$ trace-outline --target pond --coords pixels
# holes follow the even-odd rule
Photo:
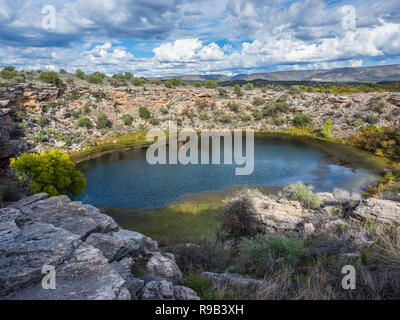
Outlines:
[[[384,170],[384,160],[349,146],[324,142],[319,140],[297,137],[275,136],[255,137],[254,154],[254,172],[250,175],[239,176],[235,175],[236,164],[206,165],[149,165],[146,160],[146,149],[136,149],[117,151],[80,163],[78,167],[85,175],[87,182],[84,194],[78,199],[93,205],[108,208],[107,212],[117,220],[124,227],[128,226],[134,230],[152,235],[158,240],[165,233],[185,233],[185,228],[201,228],[200,234],[206,229],[213,229],[218,222],[218,214],[209,214],[222,207],[222,199],[233,190],[247,186],[263,187],[266,193],[276,191],[278,187],[299,181],[313,185],[315,192],[328,192],[337,187],[359,192],[377,180]],[[195,221],[189,215],[194,215],[199,219],[198,212],[209,212],[198,223],[208,226],[204,228],[195,225]],[[183,208],[187,209],[189,216],[182,217]],[[193,202],[197,209],[193,209]]]

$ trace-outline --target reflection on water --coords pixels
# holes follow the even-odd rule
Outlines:
[[[321,142],[310,143],[303,139],[293,138],[264,137],[255,139],[255,155],[254,172],[248,176],[235,176],[236,165],[180,165],[149,165],[146,160],[146,149],[140,149],[115,152],[80,164],[79,169],[83,171],[87,180],[87,185],[84,193],[79,199],[91,204],[101,206],[110,206],[122,208],[161,208],[175,202],[190,193],[199,193],[207,191],[219,191],[235,186],[280,186],[299,181],[313,185],[317,192],[330,191],[337,187],[358,191],[376,180],[381,169],[375,162],[375,158],[362,152],[349,147]]]

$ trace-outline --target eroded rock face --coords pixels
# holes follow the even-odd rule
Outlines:
[[[177,265],[174,261],[157,252],[158,253],[154,253],[147,263],[146,268],[149,273],[170,280],[174,283],[180,283],[182,280],[182,274]]]
[[[363,200],[357,207],[354,211],[354,216],[363,219],[376,219],[382,222],[387,222],[400,221],[400,202],[370,198],[372,199]]]
[[[178,283],[181,278],[181,273],[174,261],[156,252],[158,243],[138,233],[120,229],[113,219],[99,212],[97,208],[77,202],[73,202],[64,196],[48,198],[46,194],[37,194],[0,210],[0,299],[88,299],[92,300],[103,299],[108,300],[145,299],[186,299],[197,297],[190,289],[173,285],[171,281]],[[136,278],[132,272],[136,260],[150,259],[149,270],[157,275],[156,285],[148,285],[145,291],[146,280]],[[42,279],[46,276],[41,272],[44,265],[54,266],[56,289],[46,289],[42,288]]]
[[[144,288],[142,298],[144,300],[200,300],[196,293],[191,289],[186,287],[180,286],[174,286],[171,281],[164,280],[162,281],[154,281],[148,282]]]
[[[263,233],[267,232],[278,233],[303,230],[304,218],[308,216],[309,212],[301,207],[300,203],[296,201],[278,200],[273,199],[267,196],[255,197],[251,199],[241,197],[235,198],[229,201],[224,210],[224,221],[218,232],[220,238],[225,234],[229,237],[237,233],[237,230],[243,230],[241,236],[252,236],[258,233]]]

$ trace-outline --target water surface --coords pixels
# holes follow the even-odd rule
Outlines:
[[[329,143],[313,141],[312,144],[308,139],[281,137],[257,137],[255,141],[255,157],[254,172],[247,176],[235,176],[236,164],[228,165],[223,164],[219,165],[151,165],[146,162],[146,149],[136,149],[124,151],[118,151],[81,163],[78,168],[83,171],[87,181],[84,193],[79,199],[96,206],[108,206],[122,208],[133,208],[148,209],[161,208],[182,200],[188,194],[196,194],[208,191],[221,191],[232,187],[251,186],[282,186],[299,181],[313,185],[316,192],[331,191],[335,188],[343,188],[355,191],[359,191],[377,180],[380,169],[375,161],[375,157],[350,147]]]

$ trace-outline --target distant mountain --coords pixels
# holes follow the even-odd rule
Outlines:
[[[176,76],[181,79],[188,81],[201,81],[208,80],[229,81],[239,80],[248,81],[260,79],[260,80],[275,81],[306,81],[329,82],[371,82],[394,81],[400,81],[400,64],[395,65],[376,66],[366,67],[356,67],[340,68],[328,70],[303,70],[285,71],[265,73],[243,74],[239,74],[231,77],[221,74],[197,75],[190,75]],[[157,78],[162,80],[173,78],[171,77]]]

